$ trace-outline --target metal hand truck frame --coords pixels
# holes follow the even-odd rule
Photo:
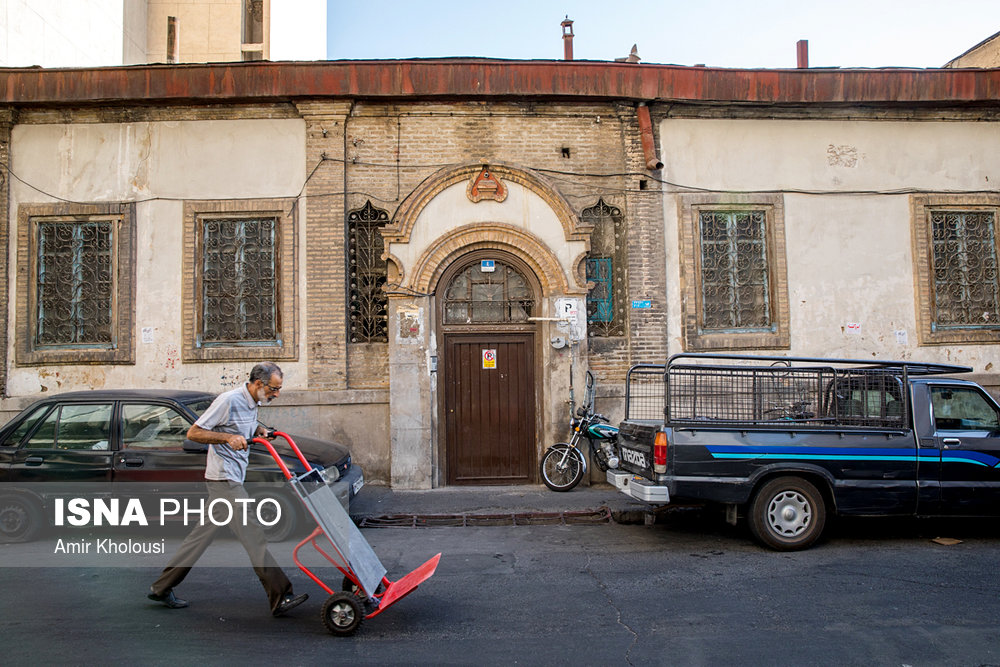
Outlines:
[[[342,636],[352,635],[365,619],[377,616],[414,590],[433,575],[440,559],[439,553],[417,568],[394,582],[386,578],[386,570],[368,543],[318,471],[312,467],[289,435],[277,430],[274,435],[285,439],[306,470],[297,476],[291,472],[271,442],[262,438],[254,438],[253,442],[266,447],[318,526],[293,549],[293,559],[300,569],[330,595],[322,607],[322,622],[332,634]],[[344,575],[341,591],[336,591],[325,583],[299,559],[299,550],[309,542],[316,550]],[[327,552],[316,540],[324,534],[332,547],[333,554]]]

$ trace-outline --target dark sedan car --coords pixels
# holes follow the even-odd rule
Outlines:
[[[207,446],[186,439],[187,430],[216,397],[212,394],[192,391],[154,390],[100,390],[57,394],[33,403],[0,429],[0,542],[25,541],[34,538],[44,523],[42,512],[57,490],[72,485],[102,483],[107,487],[130,483],[147,490],[178,488],[178,482],[202,492]],[[252,496],[274,498],[274,503],[261,503],[262,511],[281,512],[281,521],[265,529],[270,540],[283,540],[300,529],[306,522],[306,512],[287,484],[276,462],[263,446],[252,445],[246,482]],[[364,483],[361,467],[353,465],[349,451],[340,444],[293,435],[295,442],[346,508]],[[304,470],[280,437],[274,443],[292,472]]]

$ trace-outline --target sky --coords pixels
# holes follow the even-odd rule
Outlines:
[[[1000,30],[1000,0],[670,0],[622,2],[611,0],[327,0],[328,60],[462,57],[558,60],[563,58],[561,21],[567,16],[574,21],[574,57],[578,60],[610,60],[627,56],[635,43],[642,63],[689,65],[734,68],[795,68],[797,41],[808,40],[810,67],[939,67]]]

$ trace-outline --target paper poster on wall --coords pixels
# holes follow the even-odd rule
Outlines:
[[[857,322],[847,322],[844,330],[847,335],[861,335],[862,331],[862,327],[861,323]]]
[[[482,369],[496,369],[496,349],[482,349]]]

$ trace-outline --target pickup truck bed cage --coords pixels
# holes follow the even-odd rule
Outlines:
[[[815,429],[909,429],[908,376],[933,375],[971,372],[971,367],[904,361],[835,359],[700,353],[683,353],[671,356],[666,365],[640,364],[629,370],[626,392],[626,420],[656,420],[683,427],[739,426],[748,428]]]

